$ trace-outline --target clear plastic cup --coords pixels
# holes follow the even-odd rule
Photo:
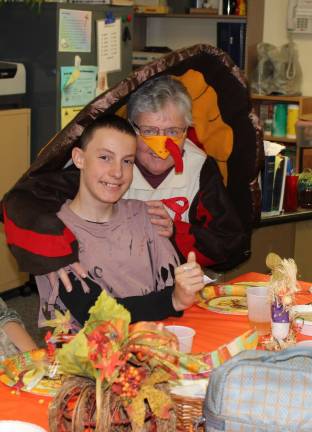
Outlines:
[[[263,335],[271,333],[271,309],[270,292],[270,288],[264,286],[262,287],[251,287],[247,288],[247,295],[248,315],[250,326],[258,331],[259,335]]]
[[[179,350],[182,352],[186,353],[190,353],[192,350],[193,339],[195,334],[195,330],[190,327],[175,325],[169,325],[165,327],[167,330],[176,335],[177,338],[179,343]]]

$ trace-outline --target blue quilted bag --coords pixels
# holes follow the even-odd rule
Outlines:
[[[203,409],[204,416],[202,420],[206,432],[312,432],[312,348],[304,347],[292,347],[279,352],[257,351],[243,351],[213,371],[210,377]]]

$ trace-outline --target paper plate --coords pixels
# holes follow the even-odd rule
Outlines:
[[[211,311],[223,314],[244,315],[248,315],[247,301],[246,297],[242,296],[225,296],[223,297],[217,297],[212,299],[207,302],[207,309],[211,310]]]
[[[247,315],[248,313],[246,294],[247,285],[236,285],[218,285],[205,287],[198,296],[198,300],[197,305],[203,308],[214,312],[223,314],[242,315]]]
[[[291,308],[292,314],[299,318],[299,317],[303,319],[305,323],[307,323],[310,325],[312,325],[312,305],[308,304],[304,304],[302,305],[296,305]]]
[[[18,385],[20,390],[27,392],[33,393],[40,396],[55,396],[62,384],[61,378],[57,373],[53,378],[48,376],[50,368],[54,366],[50,363],[45,350],[43,349],[39,349],[28,352],[19,353],[11,357],[7,358],[0,363],[0,382],[10,387]],[[28,375],[29,379],[27,382],[25,379]]]
[[[291,312],[298,325],[301,333],[308,336],[312,336],[312,305],[308,305],[307,304],[303,305],[297,305],[292,307]]]
[[[0,432],[47,432],[46,430],[39,426],[31,423],[19,421],[7,420],[2,420],[4,421],[0,421]]]

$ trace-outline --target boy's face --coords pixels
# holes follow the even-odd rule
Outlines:
[[[131,183],[133,175],[133,167],[136,149],[136,138],[130,135],[111,128],[104,127],[95,131],[85,149],[74,148],[72,155],[74,163],[80,170],[80,187],[79,194],[87,199],[91,203],[95,200],[101,203],[107,203],[111,204],[117,202],[128,189]]]

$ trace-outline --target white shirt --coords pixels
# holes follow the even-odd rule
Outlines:
[[[182,197],[187,197],[190,206],[199,188],[199,179],[201,169],[206,159],[207,155],[189,140],[187,139],[184,145],[184,151],[183,158],[184,168],[182,174],[176,174],[174,168],[168,175],[160,185],[155,189],[145,180],[138,168],[134,165],[133,181],[129,189],[123,198],[136,199],[144,201],[151,200],[160,200],[165,198]],[[185,211],[182,216],[182,221],[189,222],[188,211]],[[172,210],[168,209],[170,216],[174,219],[175,214]]]

